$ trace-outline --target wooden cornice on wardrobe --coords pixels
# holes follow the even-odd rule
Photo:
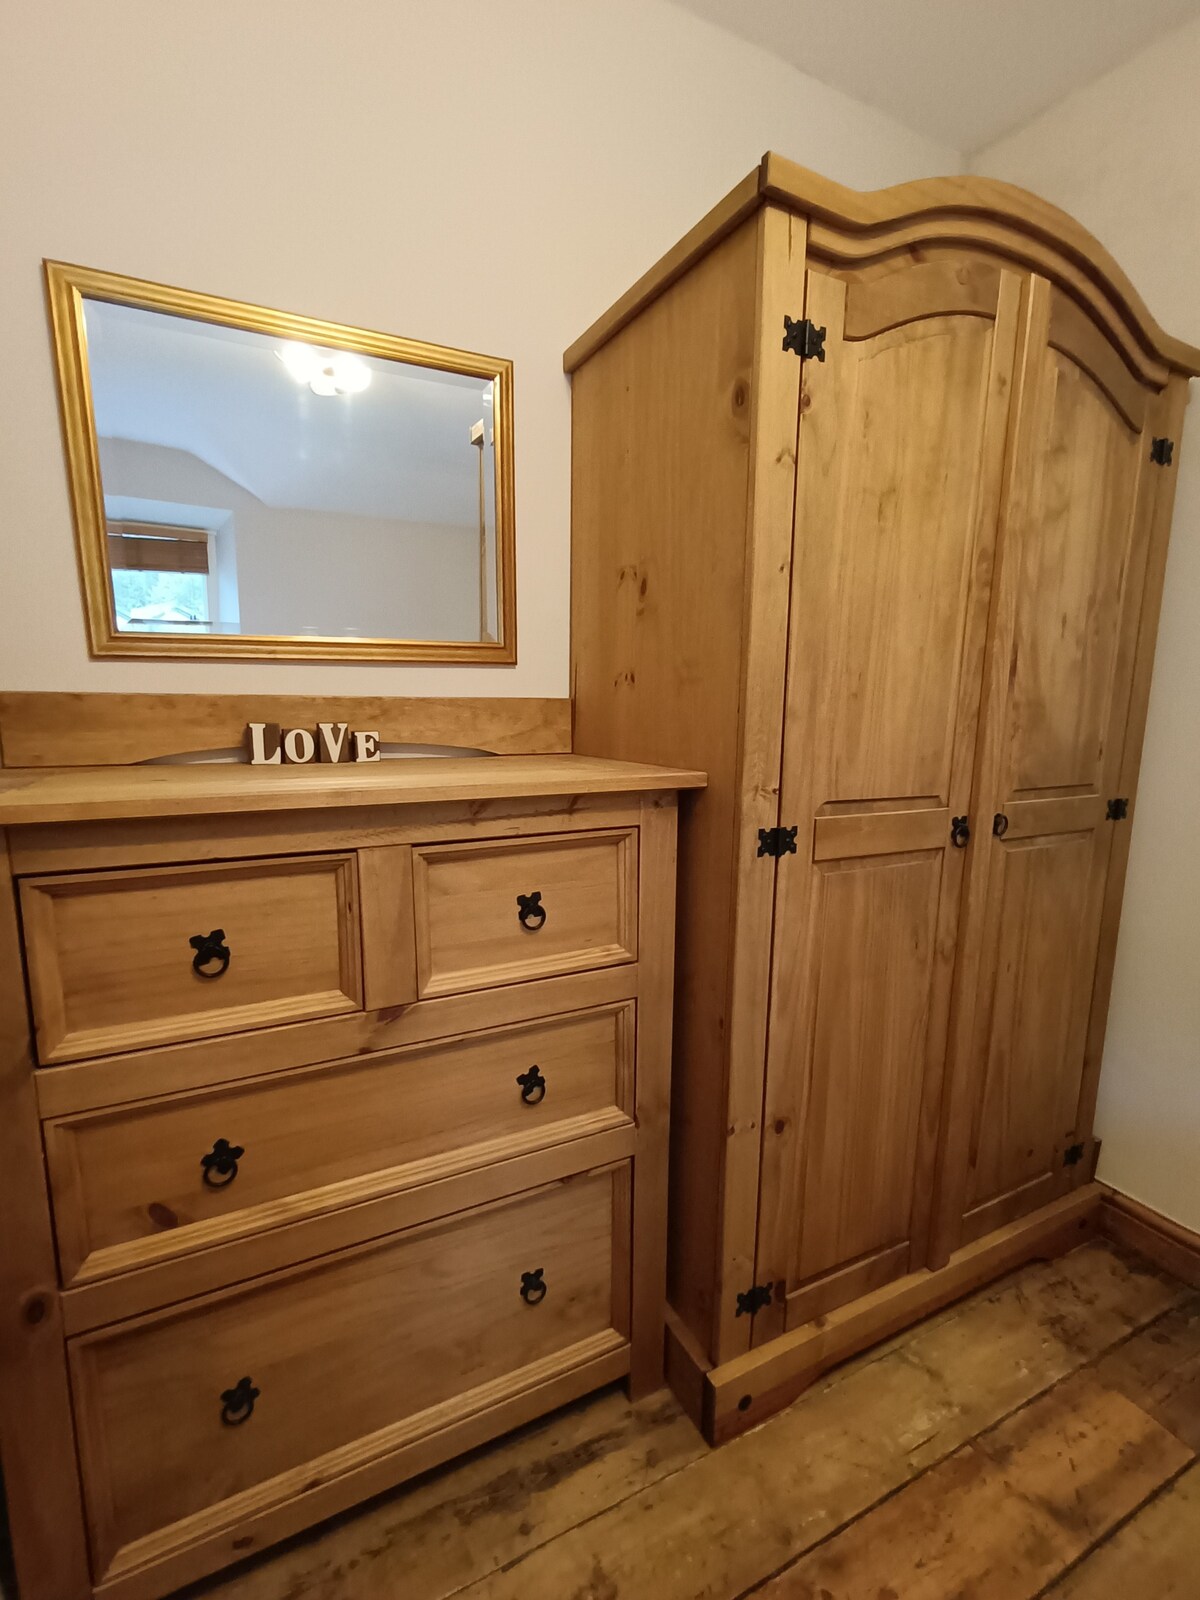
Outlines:
[[[1020,187],[979,175],[964,175],[923,179],[876,191],[856,191],[769,151],[757,166],[564,353],[564,371],[572,372],[759,206],[771,202],[808,218],[808,255],[836,261],[863,261],[905,248],[918,256],[939,245],[973,245],[1041,272],[1082,303],[1119,344],[1132,369],[1161,389],[1170,370],[1200,376],[1200,350],[1164,332],[1125,273],[1100,242],[1067,213]]]

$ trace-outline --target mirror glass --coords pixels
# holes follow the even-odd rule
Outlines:
[[[336,342],[318,337],[329,326],[283,316],[279,333],[115,298],[108,283],[100,294],[78,286],[75,307],[89,413],[93,506],[79,521],[102,553],[104,627],[91,617],[93,641],[104,633],[101,653],[338,655],[418,659],[514,659],[504,517],[511,514],[504,478],[508,364],[369,334]],[[73,479],[87,475],[75,461]]]

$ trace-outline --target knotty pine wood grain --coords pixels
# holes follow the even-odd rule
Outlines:
[[[967,260],[948,278],[906,261],[879,280],[808,271],[805,314],[826,329],[826,362],[806,364],[798,447],[781,811],[804,843],[777,881],[756,1281],[786,1286],[754,1320],[755,1348],[798,1326],[805,1308],[787,1296],[897,1244],[910,1245],[891,1262],[894,1277],[925,1266],[961,883],[969,855],[952,847],[948,816],[968,814],[1020,289],[1018,276]],[[857,822],[866,839],[849,839],[845,858],[814,858],[807,841],[843,837]],[[829,1299],[856,1300],[865,1285],[853,1272],[825,1286]],[[957,315],[968,292],[988,314]],[[930,834],[929,813],[947,811],[947,825]]]
[[[1141,621],[1138,634],[1117,792],[1130,800],[1130,815],[1125,825],[1117,827],[1112,847],[1101,925],[1097,965],[1086,1048],[1080,1106],[1081,1121],[1089,1125],[1095,1112],[1113,978],[1120,918],[1147,717],[1156,639],[1163,595],[1167,556],[1179,469],[1180,441],[1189,394],[1188,380],[1174,376],[1152,410],[1152,431],[1176,441],[1174,464],[1156,475],[1155,501],[1143,590]]]
[[[5,768],[119,766],[192,751],[240,747],[246,725],[255,720],[312,728],[319,721],[346,722],[351,729],[378,731],[383,742],[453,746],[505,754],[565,753],[571,749],[571,705],[569,699],[351,697],[117,694],[109,693],[9,693],[0,694],[0,750]]]
[[[970,1050],[972,1083],[965,1239],[995,1224],[995,1206],[1011,1196],[1008,1217],[1052,1198],[1072,1181],[1062,1164],[1063,1144],[1088,1141],[1092,1126],[1078,1114],[1113,824],[1105,819],[1104,797],[1124,792],[1117,788],[1159,468],[1150,463],[1150,432],[1133,429],[1081,364],[1090,347],[1054,326],[1059,293],[1037,280],[1032,286],[1009,493],[1001,525],[998,597],[991,635],[981,753],[976,772],[976,805],[982,819],[1022,802],[1021,829],[978,840],[977,869],[987,878],[975,1036]],[[1086,795],[1093,799],[1087,822],[1066,802]]]
[[[351,1595],[367,1600],[425,1600],[454,1594],[490,1572],[505,1569],[576,1525],[594,1507],[607,1506],[674,1474],[707,1452],[701,1436],[668,1394],[660,1393],[631,1405],[621,1389],[610,1389],[510,1435],[499,1448],[485,1448],[391,1496],[326,1526],[316,1537],[295,1542],[272,1557],[194,1591],[199,1600],[348,1600]]]
[[[590,1445],[577,1466],[550,1447],[538,1458],[525,1435],[421,1483],[415,1505],[404,1495],[369,1508],[360,1525],[344,1523],[267,1563],[197,1592],[217,1600],[394,1600],[402,1574],[404,1600],[531,1600],[647,1600],[735,1600],[1021,1407],[1187,1302],[1190,1292],[1141,1260],[1096,1242],[1056,1262],[1031,1266],[865,1356],[760,1428],[718,1451],[695,1450],[690,1424],[659,1413],[641,1451],[621,1428],[618,1461]],[[480,1482],[490,1486],[481,1516],[474,1516]],[[596,1430],[607,1434],[615,1425],[606,1411]],[[678,1451],[663,1472],[659,1449]]]
[[[84,1600],[91,1590],[72,1428],[71,1405],[50,1207],[43,1178],[29,1018],[21,973],[19,920],[6,836],[0,829],[0,1170],[4,1174],[3,1239],[0,1256],[0,1460],[3,1469],[16,1570],[23,1600]]]
[[[1200,374],[1200,350],[1164,333],[1114,258],[1075,219],[1034,194],[1013,185],[975,175],[921,179],[878,191],[855,191],[770,151],[753,171],[565,352],[564,369],[573,372],[753,211],[756,204],[772,203],[806,215],[817,248],[869,255],[910,244],[915,231],[925,249],[943,240],[973,239],[1002,255],[1050,272],[1107,326],[1132,363],[1161,377],[1166,363],[1185,373]]]
[[[43,1124],[55,1212],[60,1264],[67,1285],[134,1268],[239,1237],[453,1172],[457,1153],[459,1170],[593,1131],[605,1112],[611,1125],[632,1124],[632,1002],[462,1037],[457,1040],[247,1078],[227,1088],[158,1097]],[[211,1187],[201,1182],[198,1162],[219,1136],[243,1149],[235,1182]],[[535,1062],[546,1078],[542,1102],[525,1103],[516,1076]]]
[[[241,765],[138,766],[39,772],[30,770],[0,772],[0,823],[8,825],[223,814],[466,802],[545,795],[573,796],[704,787],[701,772],[571,755],[480,758],[426,757],[357,765],[318,765],[272,768]]]
[[[771,973],[775,875],[757,855],[759,829],[778,826],[790,593],[784,578],[790,568],[798,420],[801,403],[801,365],[779,358],[779,331],[785,316],[803,303],[807,229],[803,219],[766,207],[757,217],[757,302],[750,427],[752,445],[747,508],[747,566],[742,625],[744,634],[729,963],[728,1054],[725,1069],[726,1107],[710,1349],[715,1360],[726,1360],[749,1349],[753,1319],[736,1314],[738,1289],[754,1280],[762,1142],[761,1127]]]
[[[81,1461],[95,1564],[103,1581],[136,1580],[152,1560],[171,1561],[178,1577],[202,1575],[266,1513],[290,1514],[293,1502],[315,1487],[384,1461],[402,1446],[439,1433],[453,1402],[487,1386],[519,1385],[523,1370],[603,1341],[616,1350],[627,1330],[616,1327],[615,1282],[628,1271],[627,1242],[613,1237],[613,1195],[627,1168],[586,1174],[401,1236],[378,1241],[127,1323],[94,1331],[72,1343],[70,1356]],[[212,1450],[212,1427],[236,1368],[262,1389],[253,1421],[269,1424],[238,1431],[235,1446]],[[546,1271],[544,1304],[523,1304],[521,1273],[537,1263]]]
[[[24,879],[20,894],[25,946],[40,1061],[46,1064],[362,1010],[356,858],[345,854],[235,863]],[[192,938],[219,927],[232,958],[207,981],[196,975]]]
[[[637,956],[637,836],[633,828],[610,832],[582,832],[508,841],[481,840],[414,848],[412,866],[418,993],[422,999],[634,961]],[[540,895],[541,919],[517,917],[521,897]]]
[[[672,1122],[671,1206],[689,1225],[675,1232],[670,1265],[671,1303],[706,1348],[712,1334],[720,1228],[718,1190],[730,1116],[726,1109],[731,999],[729,932],[740,918],[734,858],[742,799],[743,634],[762,622],[748,615],[752,554],[743,533],[752,488],[766,492],[750,436],[756,396],[758,230],[751,221],[742,225],[574,375],[572,423],[572,672],[576,751],[704,765],[710,782],[681,816],[676,1026],[676,1055],[689,1069],[675,1075]],[[754,1185],[742,1196],[741,1253],[753,1233]],[[794,407],[782,436],[772,435],[776,452],[794,447]],[[760,908],[769,911],[770,867],[750,854],[768,898]],[[775,822],[773,795],[762,798],[763,824]],[[779,658],[768,670],[779,681],[784,634],[776,628]],[[762,783],[771,784],[769,752],[764,752]],[[793,363],[787,374],[793,395],[798,381]],[[757,1149],[757,1128],[742,1128]]]
[[[407,1008],[349,1014],[308,1023],[298,1023],[85,1062],[64,1064],[34,1080],[40,1115],[50,1118],[182,1090],[238,1081],[256,1075],[441,1039],[630,998],[638,993],[639,965],[628,965],[511,985],[502,989],[419,1002]]]

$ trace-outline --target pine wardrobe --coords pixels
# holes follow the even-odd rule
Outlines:
[[[1094,1110],[1189,375],[1200,372],[1200,352],[1164,335],[1115,261],[1071,218],[1024,191],[979,177],[945,178],[862,195],[771,155],[566,353],[573,384],[573,666],[577,752],[704,767],[710,787],[685,805],[681,838],[672,1159],[669,1371],[711,1440],[761,1420],[828,1366],[1023,1261],[1070,1247],[1096,1216]]]

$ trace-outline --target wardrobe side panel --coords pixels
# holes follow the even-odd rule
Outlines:
[[[683,806],[679,859],[675,1074],[673,1080],[670,1299],[702,1346],[710,1347],[725,1129],[730,950],[747,546],[757,227],[752,217],[576,370],[573,380],[572,639],[576,753],[697,766],[708,773],[708,787]]]
[[[1173,440],[1173,461],[1156,475],[1148,560],[1137,633],[1136,651],[1117,791],[1129,800],[1129,821],[1114,834],[1101,923],[1098,958],[1090,1013],[1079,1112],[1079,1130],[1090,1138],[1092,1133],[1115,964],[1118,935],[1140,769],[1181,450],[1181,440],[1188,397],[1188,380],[1175,375],[1153,405],[1150,424],[1153,434]]]

